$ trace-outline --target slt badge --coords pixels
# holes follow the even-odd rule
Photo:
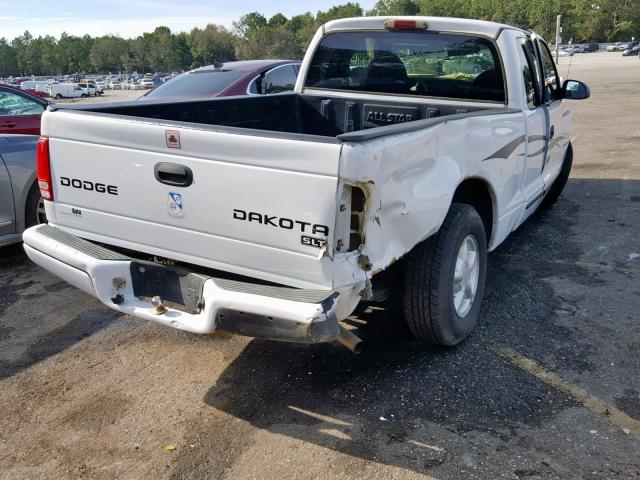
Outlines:
[[[167,201],[168,211],[171,216],[179,217],[183,216],[183,205],[182,194],[174,192],[169,192]]]

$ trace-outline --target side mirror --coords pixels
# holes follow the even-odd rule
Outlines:
[[[564,99],[577,100],[586,99],[590,97],[590,90],[588,86],[584,83],[576,80],[565,80],[562,86],[562,96]]]

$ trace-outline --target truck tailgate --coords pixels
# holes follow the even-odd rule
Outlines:
[[[55,202],[47,202],[47,214],[51,222],[85,238],[195,264],[303,288],[330,288],[332,284],[330,262],[324,254],[325,248],[332,249],[336,209],[340,144],[332,140],[237,134],[158,121],[62,110],[43,114],[42,135],[49,137],[50,162]],[[176,186],[171,183],[188,183],[192,179],[189,186]]]

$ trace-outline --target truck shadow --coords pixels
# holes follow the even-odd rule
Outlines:
[[[583,197],[595,195],[614,203],[625,202],[618,210],[615,204],[606,207],[621,214],[623,208],[632,209],[640,197],[640,181],[572,179],[565,195],[551,210],[535,214],[496,251],[490,255],[487,286],[480,325],[468,340],[455,348],[445,349],[418,344],[398,333],[393,327],[399,320],[390,308],[358,313],[359,333],[367,338],[367,349],[357,357],[339,345],[297,345],[254,340],[225,370],[203,399],[208,405],[247,422],[252,426],[359,458],[426,473],[451,460],[451,454],[442,444],[453,442],[451,438],[471,432],[482,435],[498,452],[525,426],[534,428],[573,404],[571,400],[509,364],[489,348],[505,346],[531,358],[546,359],[558,366],[579,372],[595,368],[590,361],[593,345],[558,317],[576,312],[569,300],[556,294],[548,279],[559,277],[587,288],[604,284],[597,268],[587,268],[581,259],[586,241],[579,241],[578,236],[603,221],[605,227],[614,224],[603,210],[594,214],[582,212]],[[219,430],[202,428],[197,435],[214,445],[225,441]],[[243,453],[241,449],[208,463],[224,462],[217,467],[226,468]],[[639,224],[625,225],[640,236]]]
[[[65,282],[46,272],[29,260],[23,250],[21,244],[2,248],[0,260],[0,380],[14,375],[47,358],[63,351],[111,324],[118,315]],[[66,306],[77,301],[86,304],[88,308],[75,315],[65,315]],[[12,307],[14,312],[7,312]]]

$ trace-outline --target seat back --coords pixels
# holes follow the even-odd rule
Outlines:
[[[369,91],[397,93],[407,93],[409,90],[409,79],[404,64],[398,56],[388,52],[384,52],[375,56],[369,63],[364,76],[363,89]]]

